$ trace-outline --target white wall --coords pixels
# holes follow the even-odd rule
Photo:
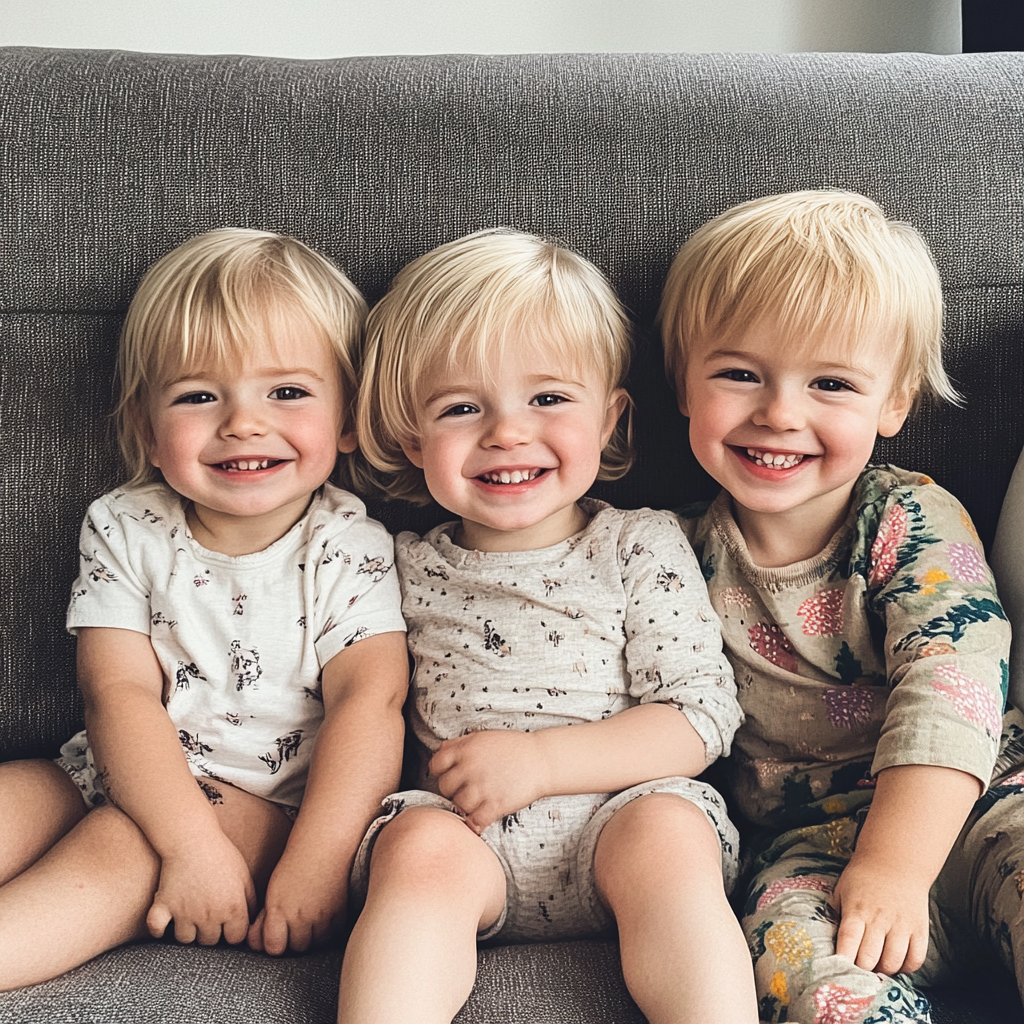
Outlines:
[[[889,51],[960,52],[960,0],[0,0],[0,44],[201,53],[240,53],[309,58],[392,53],[614,51]]]

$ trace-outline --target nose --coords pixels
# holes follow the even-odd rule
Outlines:
[[[531,439],[526,415],[509,410],[495,412],[488,417],[485,431],[482,441],[483,447],[509,449],[528,443]]]
[[[792,389],[780,387],[764,388],[761,394],[760,401],[753,417],[754,422],[759,426],[764,426],[776,432],[799,430],[805,426],[805,417],[799,397]]]
[[[240,439],[261,436],[266,433],[266,424],[257,404],[237,399],[228,403],[225,412],[221,427],[222,436]]]

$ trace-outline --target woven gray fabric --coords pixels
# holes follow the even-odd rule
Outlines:
[[[134,285],[153,260],[195,232],[231,223],[292,233],[336,259],[373,301],[403,263],[441,242],[481,227],[502,224],[562,238],[607,271],[638,320],[637,353],[629,386],[637,400],[638,463],[624,481],[595,488],[596,495],[625,507],[680,505],[713,494],[714,487],[692,459],[651,327],[663,276],[677,247],[696,226],[738,201],[773,192],[826,185],[861,190],[922,230],[934,249],[948,297],[947,361],[967,406],[927,410],[879,450],[879,456],[931,474],[965,501],[987,541],[1024,436],[1024,54],[941,57],[920,54],[435,56],[311,61],[0,48],[0,672],[0,758],[48,755],[82,723],[73,678],[73,645],[62,629],[80,519],[89,501],[118,481],[121,471],[108,419],[118,329]],[[36,991],[0,998],[0,1021],[177,1020],[227,1020],[237,997],[239,1021],[318,1021],[332,1016],[337,958],[272,961],[232,951],[152,946],[119,951]],[[485,951],[467,1021],[630,1021],[638,1018],[622,988],[613,946],[570,945]],[[370,509],[393,530],[432,526],[444,513],[376,503]]]

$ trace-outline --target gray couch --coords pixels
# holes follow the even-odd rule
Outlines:
[[[601,55],[379,58],[308,62],[241,57],[152,56],[133,53],[0,49],[0,493],[0,757],[50,756],[81,724],[71,641],[62,628],[80,520],[88,501],[118,482],[121,472],[108,418],[117,332],[132,290],[149,263],[191,234],[230,223],[294,233],[337,260],[373,301],[401,265],[432,246],[482,226],[502,224],[562,237],[606,270],[639,321],[632,387],[638,406],[640,459],[628,478],[597,493],[624,506],[678,506],[714,491],[689,454],[684,423],[664,382],[649,324],[674,250],[697,225],[739,200],[795,188],[839,186],[863,191],[920,228],[932,244],[947,289],[949,370],[968,399],[966,408],[927,411],[880,451],[878,457],[928,472],[964,499],[987,542],[1024,435],[1024,300],[1024,55]],[[239,950],[152,943],[119,949],[49,984],[0,996],[0,1021],[33,1024],[108,1022],[319,1024],[333,1019],[339,951],[276,960]],[[459,1022],[626,1024],[642,1020],[626,995],[610,941],[484,949],[476,989]],[[1021,1005],[1010,981],[996,972],[935,995],[935,1022],[1020,1022]],[[441,517],[439,510],[374,505],[372,510],[391,528],[424,528]]]

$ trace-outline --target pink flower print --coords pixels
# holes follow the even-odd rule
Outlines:
[[[967,543],[949,543],[949,554],[950,564],[955,577],[962,582],[975,583],[985,583],[988,577],[987,568],[983,559],[974,545]]]
[[[837,636],[843,631],[843,606],[844,588],[832,588],[822,590],[803,602],[797,610],[798,615],[804,616],[803,633],[809,636]]]
[[[810,876],[779,879],[770,884],[759,898],[757,904],[758,911],[786,893],[797,891],[816,891],[830,894],[833,890],[833,883],[823,879]]]
[[[998,783],[998,786],[1024,786],[1024,770],[1016,772],[1005,778]]]
[[[891,507],[881,523],[871,550],[871,559],[872,567],[869,574],[868,586],[881,586],[888,582],[895,573],[897,553],[900,545],[907,535],[907,513],[902,505],[896,504]]]
[[[932,687],[952,702],[958,714],[970,722],[983,726],[988,734],[993,738],[1000,737],[1002,724],[999,703],[995,694],[981,682],[970,677],[954,666],[944,664],[936,667]]]
[[[778,625],[761,622],[749,628],[750,647],[761,656],[778,667],[796,673],[797,663],[792,645]]]
[[[869,689],[851,686],[839,688],[829,688],[823,692],[822,698],[825,703],[830,724],[837,728],[853,729],[857,726],[866,724],[872,720],[874,708],[874,693]]]
[[[875,1000],[875,996],[858,996],[845,987],[831,983],[826,983],[816,990],[814,994],[816,1013],[813,1024],[857,1024]]]
[[[734,606],[742,610],[750,609],[752,602],[752,596],[742,587],[731,586],[722,589],[720,593],[720,599],[724,608]]]

